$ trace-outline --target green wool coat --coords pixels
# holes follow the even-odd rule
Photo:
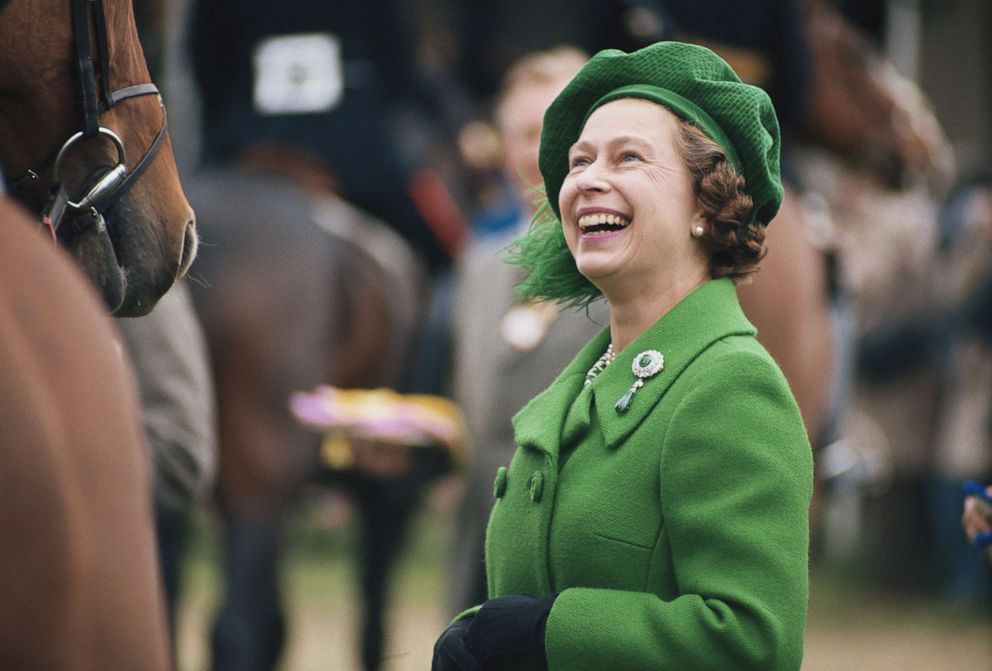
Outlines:
[[[812,456],[800,413],[782,373],[755,337],[755,330],[740,309],[733,283],[725,278],[704,283],[626,348],[587,388],[582,385],[587,371],[608,347],[608,329],[592,340],[545,392],[534,398],[513,420],[518,448],[508,468],[500,468],[495,485],[496,503],[487,529],[486,562],[490,597],[559,593],[547,622],[546,647],[549,669],[562,671],[798,669],[801,665],[808,591],[808,508],[812,490]],[[645,382],[625,414],[613,407],[636,380],[630,368],[635,356],[650,348],[664,353],[665,369]]]

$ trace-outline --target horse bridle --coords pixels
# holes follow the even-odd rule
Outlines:
[[[21,177],[9,183],[12,191],[19,194],[35,185],[48,170],[52,168],[52,184],[42,214],[42,221],[54,239],[61,226],[65,225],[74,232],[81,232],[93,226],[102,232],[106,226],[103,215],[140,177],[158,153],[167,131],[167,116],[157,87],[152,83],[137,84],[114,90],[110,88],[109,50],[103,0],[72,0],[71,11],[72,31],[75,48],[74,63],[79,82],[77,103],[80,109],[82,129],[70,136]],[[158,96],[163,115],[161,127],[148,150],[129,173],[127,168],[124,144],[118,135],[99,123],[99,116],[126,99],[153,94]],[[73,147],[85,140],[103,137],[113,142],[117,152],[117,164],[99,177],[79,200],[73,201],[61,178],[60,170],[65,157]],[[90,16],[91,12],[100,70],[96,72],[90,34]]]

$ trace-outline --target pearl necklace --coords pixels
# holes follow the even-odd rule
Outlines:
[[[611,342],[604,353],[588,371],[584,382],[584,386],[589,386],[598,375],[605,370],[606,367],[614,361],[615,357],[612,342]]]

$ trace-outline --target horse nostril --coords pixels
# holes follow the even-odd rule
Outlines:
[[[187,221],[184,230],[182,252],[181,250],[180,264],[178,276],[181,277],[185,275],[196,256],[198,247],[198,238],[195,215],[191,215]]]

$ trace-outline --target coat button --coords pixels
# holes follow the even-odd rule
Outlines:
[[[529,485],[531,498],[533,502],[538,503],[541,501],[543,494],[543,488],[544,480],[543,473],[539,471],[533,473],[530,478]]]
[[[507,484],[507,468],[502,466],[498,468],[494,483],[494,496],[496,499],[500,499],[504,496]]]

